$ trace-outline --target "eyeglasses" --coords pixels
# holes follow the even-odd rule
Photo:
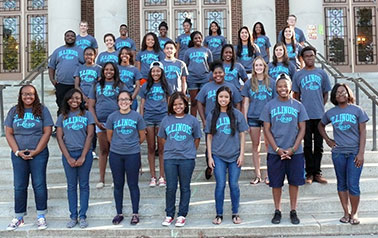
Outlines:
[[[343,96],[347,94],[347,92],[346,91],[342,91],[340,92],[336,92],[336,95],[339,96]]]
[[[127,98],[120,98],[119,101],[122,102],[128,102],[133,101],[131,99]]]
[[[24,97],[30,96],[34,96],[36,94],[32,93],[22,93],[20,94]]]

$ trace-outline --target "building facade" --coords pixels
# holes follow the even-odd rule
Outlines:
[[[267,35],[274,46],[277,34],[286,24],[287,15],[292,14],[297,16],[297,26],[304,31],[307,41],[313,45],[333,64],[345,72],[356,72],[377,71],[377,2],[373,0],[227,0],[74,0],[0,0],[0,79],[20,79],[25,77],[31,70],[45,59],[57,47],[64,44],[64,31],[71,29],[78,33],[80,20],[85,20],[89,22],[89,33],[95,36],[99,45],[99,51],[105,50],[103,35],[110,32],[118,36],[119,24],[126,23],[129,27],[129,36],[135,40],[138,47],[144,34],[149,31],[158,32],[157,28],[160,22],[164,20],[169,24],[168,36],[173,39],[182,32],[182,22],[185,17],[191,18],[193,23],[193,30],[198,30],[207,35],[209,23],[216,20],[222,28],[222,33],[230,43],[236,44],[238,29],[244,25],[252,28],[255,22],[259,21],[264,24]]]

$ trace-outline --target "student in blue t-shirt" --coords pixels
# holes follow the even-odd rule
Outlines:
[[[173,40],[168,37],[167,38],[168,24],[164,21],[163,21],[158,25],[159,33],[160,33],[158,38],[159,42],[160,48],[163,52],[164,48],[164,47],[166,43],[166,42],[171,41]]]
[[[95,188],[102,189],[105,185],[105,174],[107,159],[109,152],[109,144],[107,140],[105,123],[109,115],[115,111],[119,110],[117,102],[117,98],[120,91],[126,89],[125,85],[120,81],[118,68],[116,64],[111,62],[107,62],[102,69],[101,76],[100,80],[95,84],[92,87],[89,94],[89,110],[92,114],[94,118],[96,126],[96,131],[100,149],[99,160],[99,168],[100,176],[99,181]]]
[[[158,135],[163,140],[164,146],[164,167],[166,174],[166,180],[167,184],[166,191],[166,217],[162,224],[164,226],[168,226],[173,222],[175,214],[176,193],[178,182],[180,183],[180,202],[178,216],[175,225],[177,227],[181,227],[185,225],[188,212],[191,193],[190,184],[193,171],[195,167],[196,150],[198,148],[201,136],[201,128],[198,120],[191,115],[188,115],[189,109],[188,101],[184,93],[180,92],[176,92],[171,95],[169,102],[168,109],[169,115],[164,118],[161,123]]]
[[[253,70],[252,77],[245,84],[242,91],[243,101],[243,112],[249,126],[249,132],[252,143],[252,159],[255,170],[255,178],[250,181],[251,184],[259,184],[262,180],[260,168],[260,148],[261,130],[263,126],[263,121],[259,120],[260,115],[265,105],[276,96],[275,93],[275,81],[269,77],[267,65],[262,57],[258,55],[253,62]],[[264,182],[269,185],[269,180],[266,173]],[[267,152],[267,142],[265,139],[265,147]]]
[[[134,66],[134,55],[131,49],[127,47],[124,47],[119,50],[119,62],[118,67],[120,76],[120,80],[124,83],[126,87],[128,92],[132,93],[132,99],[133,101],[131,107],[132,110],[136,111],[138,107],[137,96],[140,90],[140,81],[142,77],[138,68]]]
[[[190,36],[189,48],[185,51],[184,61],[187,65],[189,74],[187,80],[188,88],[191,100],[191,115],[196,116],[197,114],[197,102],[196,97],[199,91],[209,80],[209,74],[210,70],[209,66],[213,61],[212,53],[209,49],[202,46],[203,38],[202,34],[198,31],[193,31]]]
[[[97,40],[92,36],[88,34],[88,22],[82,20],[79,25],[80,33],[76,36],[76,40],[75,44],[80,47],[84,50],[88,47],[91,47],[95,49],[97,56],[98,51],[98,47]]]
[[[157,138],[157,134],[162,120],[167,114],[167,102],[169,101],[169,97],[172,92],[170,87],[166,79],[164,71],[164,67],[162,63],[157,61],[151,63],[150,69],[147,82],[142,87],[139,93],[140,98],[141,96],[140,112],[146,123],[148,155],[149,166],[151,175],[151,179],[149,185],[151,187],[155,187],[156,185],[165,186],[166,184],[164,173],[164,163],[163,154],[164,146],[161,138]],[[155,157],[156,137],[157,139],[159,159],[160,176],[158,180],[156,179],[155,162]]]
[[[296,41],[297,42],[303,46],[304,46],[304,42],[306,41],[305,35],[304,35],[303,31],[295,26],[297,21],[297,17],[295,15],[291,14],[288,17],[287,22],[288,26],[289,26],[294,29],[295,33],[295,37]],[[282,31],[280,31],[278,35],[278,42],[282,41]]]
[[[139,223],[139,210],[140,192],[138,184],[139,175],[139,171],[141,164],[140,144],[145,140],[145,129],[146,127],[142,116],[134,110],[131,109],[132,102],[133,100],[131,92],[125,91],[121,91],[117,98],[119,109],[111,114],[109,116],[106,122],[107,136],[108,141],[110,144],[109,162],[112,173],[114,184],[114,197],[117,214],[112,221],[113,225],[117,225],[124,219],[123,210],[123,194],[125,182],[125,172],[126,174],[128,187],[129,189],[132,207],[132,217],[130,223],[131,225],[135,225]]]
[[[296,42],[295,38],[295,34],[290,26],[285,26],[282,32],[281,38],[287,49],[287,53],[290,61],[291,62],[295,65],[297,69],[300,69],[304,67],[304,63],[300,53],[302,49],[302,46]]]
[[[337,189],[339,197],[344,213],[343,217],[338,220],[342,223],[349,223],[355,225],[360,223],[357,212],[360,200],[360,188],[359,183],[364,161],[364,157],[366,141],[366,123],[369,119],[365,111],[354,104],[354,98],[352,90],[345,84],[337,83],[333,88],[331,92],[331,101],[335,106],[326,112],[319,123],[318,128],[320,133],[325,140],[328,146],[332,148],[332,158],[337,180]],[[331,122],[333,129],[333,140],[328,135],[324,127]],[[351,208],[348,206],[350,201]]]
[[[85,228],[88,226],[86,213],[88,209],[89,195],[90,191],[89,178],[93,160],[91,149],[95,123],[91,112],[86,111],[83,101],[83,95],[79,89],[72,89],[67,92],[63,100],[62,111],[58,118],[56,123],[57,129],[57,139],[59,147],[62,153],[62,160],[67,182],[67,193],[70,215],[70,220],[65,227],[72,228],[79,222],[80,228]],[[78,200],[77,189],[78,183],[80,188],[80,209],[78,214],[77,207]]]
[[[177,49],[176,58],[181,59],[179,60],[184,60],[185,51],[188,49],[188,46],[191,39],[191,36],[190,38],[192,24],[191,19],[187,18],[185,18],[183,22],[183,27],[184,33],[183,33],[176,38]]]
[[[281,74],[285,74],[289,76],[290,76],[291,80],[293,78],[296,72],[296,67],[289,59],[286,46],[283,42],[278,42],[273,48],[273,58],[272,62],[270,62],[268,66],[269,70],[269,75],[272,79],[276,80]]]
[[[118,52],[116,51],[114,46],[115,42],[115,38],[113,34],[109,33],[108,33],[104,35],[104,42],[106,46],[107,50],[102,52],[98,55],[96,63],[101,66],[104,67],[105,63],[110,62],[117,64],[118,62]]]
[[[156,61],[160,61],[164,59],[165,57],[164,53],[161,51],[158,39],[155,33],[151,32],[148,32],[143,38],[141,46],[141,51],[139,51],[136,57],[136,62],[135,66],[139,69],[142,76],[141,85],[143,85],[147,80],[150,69],[150,66],[152,62]]]
[[[237,60],[240,64],[242,64],[246,71],[249,76],[252,72],[252,65],[253,61],[256,56],[260,55],[260,51],[257,45],[255,44],[254,43],[253,38],[248,27],[244,26],[238,30],[238,43],[235,47],[236,52]]]
[[[136,45],[134,41],[134,40],[129,37],[128,36],[128,26],[125,24],[121,24],[119,30],[120,35],[115,41],[115,48],[118,52],[120,48],[127,47],[131,49],[134,55],[134,59],[135,57],[136,49]]]
[[[254,42],[259,48],[261,55],[264,59],[267,64],[269,63],[270,58],[270,54],[269,49],[271,46],[269,38],[267,37],[265,32],[264,25],[260,22],[256,22],[253,27],[252,35],[254,40]]]
[[[23,85],[19,91],[17,105],[10,109],[4,122],[6,139],[11,150],[11,156],[13,172],[14,200],[14,217],[6,230],[14,230],[23,225],[24,221],[23,217],[27,214],[27,199],[29,180],[31,174],[32,185],[34,192],[34,198],[36,205],[38,230],[47,229],[45,215],[47,212],[47,196],[46,171],[49,154],[47,145],[51,135],[53,123],[50,112],[47,107],[41,105],[37,92],[34,86],[30,85]]]
[[[204,44],[205,47],[209,48],[213,55],[213,60],[220,60],[221,56],[221,51],[222,47],[226,44],[226,40],[224,36],[221,35],[221,29],[217,22],[215,21],[214,21],[210,23],[209,30],[209,35],[205,37]]]
[[[270,180],[269,185],[272,189],[275,211],[274,216],[271,221],[274,224],[279,224],[281,221],[281,199],[282,189],[286,175],[289,183],[290,205],[290,219],[292,224],[299,224],[300,222],[296,212],[299,188],[300,186],[305,184],[304,173],[304,156],[302,146],[302,142],[305,132],[305,122],[308,118],[307,113],[303,105],[299,102],[291,97],[291,81],[287,75],[283,74],[276,80],[276,89],[278,96],[267,103],[264,108],[259,119],[264,122],[264,132],[269,145],[267,159],[268,176]]]
[[[241,171],[241,167],[244,162],[245,133],[249,128],[242,113],[232,106],[232,93],[229,87],[223,86],[216,91],[216,106],[212,112],[206,119],[205,133],[207,133],[208,165],[214,172],[216,181],[215,194],[215,198],[216,216],[212,223],[218,225],[222,223],[223,216],[224,192],[228,173],[228,180],[230,191],[232,214],[232,220],[234,224],[240,224],[242,221],[238,213],[239,209],[240,191],[238,182]]]

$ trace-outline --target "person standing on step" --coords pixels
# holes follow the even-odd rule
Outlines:
[[[295,34],[293,30],[288,26],[286,26],[282,31],[282,37],[280,37],[284,40],[280,41],[285,44],[287,51],[288,56],[291,63],[296,66],[297,69],[302,69],[304,65],[301,55],[302,46],[296,42],[295,38]]]
[[[212,53],[213,57],[213,60],[220,60],[221,56],[221,51],[222,47],[226,44],[226,40],[224,36],[221,35],[221,29],[219,25],[216,21],[214,21],[210,23],[209,30],[209,35],[205,37],[204,44],[205,47],[209,48]]]
[[[10,109],[4,123],[6,139],[11,150],[11,155],[13,171],[14,195],[14,205],[15,217],[8,226],[6,230],[14,230],[23,225],[24,221],[23,217],[27,214],[27,201],[29,178],[31,177],[37,213],[37,224],[39,230],[46,229],[47,225],[45,215],[47,212],[47,196],[46,171],[49,154],[47,145],[51,135],[53,123],[51,115],[47,107],[41,104],[35,87],[31,85],[25,85],[20,88],[18,96],[18,103]]]
[[[255,57],[260,55],[260,51],[258,46],[256,45],[248,27],[244,26],[238,30],[238,42],[235,48],[237,58],[237,62],[238,62],[243,65],[250,79],[252,72],[252,64]]]
[[[163,21],[159,24],[158,28],[160,33],[158,37],[160,48],[163,52],[166,42],[171,41],[173,40],[168,37],[167,38],[168,24],[164,21]]]
[[[295,33],[295,37],[296,41],[297,42],[303,46],[304,46],[304,42],[306,41],[305,35],[304,35],[303,31],[295,26],[297,21],[297,17],[295,15],[291,14],[288,17],[287,22],[288,26],[293,29]],[[282,30],[281,30],[278,35],[278,42],[282,41]]]
[[[98,51],[98,47],[97,40],[92,36],[88,34],[88,22],[83,20],[82,20],[79,25],[80,33],[76,36],[76,40],[75,44],[84,50],[88,47],[90,47],[94,48],[96,52],[95,52],[97,56]]]
[[[256,22],[253,27],[252,34],[254,41],[255,44],[259,47],[261,55],[264,59],[267,64],[269,63],[270,58],[270,54],[269,49],[271,46],[269,38],[266,35],[265,28],[264,30],[264,25],[260,22]]]
[[[191,19],[187,18],[185,18],[183,22],[183,27],[184,33],[183,33],[176,38],[177,49],[176,58],[180,59],[180,60],[184,61],[184,57],[185,53],[188,48],[189,43],[191,39],[190,34],[191,36],[191,31],[192,23]]]
[[[234,224],[240,224],[242,221],[238,213],[239,209],[240,191],[238,182],[240,175],[242,166],[244,162],[245,133],[249,128],[242,113],[232,106],[232,93],[229,87],[223,86],[216,91],[216,102],[215,107],[211,114],[206,118],[206,125],[205,132],[207,135],[207,143],[208,165],[214,172],[216,181],[215,194],[215,198],[216,216],[212,223],[217,225],[221,224],[223,217],[224,192],[226,184],[227,173],[228,171],[228,184],[229,184],[232,209],[232,220]]]
[[[115,38],[113,34],[109,33],[108,33],[104,35],[104,42],[105,44],[107,49],[99,54],[97,58],[96,64],[97,64],[103,67],[107,62],[111,62],[115,64],[118,64],[118,52],[116,51],[114,46],[115,42]]]
[[[330,81],[328,75],[324,70],[315,67],[315,61],[316,49],[310,46],[306,46],[301,52],[301,55],[305,63],[305,67],[301,70],[295,73],[293,80],[293,97],[301,102],[305,108],[310,119],[306,121],[306,132],[304,138],[304,152],[306,163],[306,183],[310,184],[314,181],[325,184],[328,181],[321,175],[321,162],[323,151],[323,139],[318,130],[318,125],[324,113],[324,106],[328,99],[328,93],[331,89]]]
[[[118,37],[115,41],[115,48],[117,51],[124,47],[127,47],[131,49],[134,55],[134,59],[135,58],[136,52],[136,46],[135,41],[128,36],[128,26],[125,24],[121,24],[120,27],[119,31],[120,33],[120,37]]]
[[[286,74],[287,75],[292,79],[297,70],[295,64],[294,66],[292,62],[290,62],[285,44],[282,42],[277,42],[273,48],[273,61],[268,64],[269,74],[270,77],[275,80],[282,74]]]
[[[354,98],[352,90],[345,84],[337,83],[333,88],[331,92],[331,101],[335,106],[326,112],[319,123],[318,128],[321,135],[325,140],[328,146],[332,148],[332,158],[337,180],[337,188],[340,201],[345,215],[340,219],[340,223],[349,223],[355,225],[360,223],[357,213],[360,200],[360,188],[359,183],[364,161],[364,157],[366,141],[366,123],[369,119],[365,111],[354,104]],[[328,135],[324,127],[331,122],[333,129],[333,140]],[[350,201],[351,209],[349,209],[349,203]]]
[[[300,186],[305,184],[304,176],[304,158],[302,146],[302,140],[304,136],[306,126],[305,122],[308,118],[307,113],[303,105],[299,102],[291,97],[291,80],[287,75],[283,74],[276,80],[276,89],[278,96],[267,103],[260,116],[260,120],[264,122],[264,131],[269,145],[267,159],[268,176],[270,180],[269,185],[272,189],[275,211],[273,219],[270,221],[274,224],[279,224],[281,221],[281,200],[282,190],[286,174],[289,184],[290,206],[290,219],[292,224],[299,224],[300,222],[296,212],[299,189]]]
[[[178,216],[175,225],[177,227],[181,227],[185,225],[188,212],[191,193],[190,184],[195,165],[196,151],[198,148],[201,136],[201,129],[199,121],[193,116],[188,114],[189,110],[188,100],[183,92],[176,92],[171,95],[169,102],[168,109],[169,115],[164,118],[161,123],[158,135],[163,140],[164,146],[164,168],[166,172],[166,180],[167,184],[166,189],[166,217],[162,224],[164,226],[168,226],[173,222],[175,213],[176,193],[178,182],[180,183],[180,199]]]
[[[48,66],[49,70],[49,78],[51,82],[55,88],[56,102],[58,109],[57,115],[59,116],[63,99],[66,92],[73,88],[75,83],[74,76],[75,71],[79,65],[84,63],[83,51],[79,46],[75,46],[76,36],[75,32],[71,30],[67,30],[64,35],[65,45],[62,46],[56,49],[51,56]]]
[[[70,215],[70,220],[65,227],[72,228],[77,225],[79,217],[79,224],[80,228],[85,228],[88,226],[86,213],[88,208],[89,195],[90,191],[89,182],[89,177],[93,161],[93,157],[91,149],[92,145],[92,140],[94,133],[94,125],[95,123],[91,112],[87,111],[83,103],[83,95],[79,89],[72,89],[67,92],[63,100],[62,111],[58,118],[56,123],[57,129],[57,139],[59,147],[62,153],[62,161],[67,181],[67,193]],[[77,188],[78,183],[79,181],[80,195],[80,209],[78,214],[77,210],[77,199],[78,201]]]
[[[110,145],[109,163],[112,173],[114,184],[114,197],[117,214],[112,221],[113,225],[117,225],[124,219],[123,210],[123,196],[125,181],[125,172],[126,174],[128,187],[129,189],[132,207],[132,217],[130,223],[131,225],[135,225],[139,223],[139,210],[140,192],[138,184],[139,175],[139,171],[141,164],[140,144],[145,140],[145,123],[141,115],[131,108],[133,102],[132,93],[127,91],[121,91],[118,95],[117,101],[120,109],[110,114],[106,122],[107,138]]]

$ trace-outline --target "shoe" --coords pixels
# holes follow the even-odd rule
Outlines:
[[[72,228],[76,226],[78,222],[77,219],[72,219],[66,224],[66,228]]]
[[[209,167],[207,167],[205,171],[205,177],[208,181],[212,176],[212,169]]]
[[[98,160],[99,158],[97,154],[95,154],[97,153],[93,151],[92,153],[93,159]]]
[[[151,179],[149,185],[151,187],[155,187],[157,184],[156,178],[155,177],[151,177]]]
[[[8,226],[6,230],[11,231],[17,229],[17,228],[22,226],[24,225],[24,221],[23,218],[19,219],[17,218],[13,218],[11,222]]]
[[[100,182],[96,184],[96,188],[99,189],[101,189],[106,185],[102,182]]]
[[[88,227],[88,224],[86,220],[87,219],[81,218],[79,220],[79,227],[83,229]]]
[[[137,225],[139,222],[139,216],[137,214],[133,214],[130,222],[131,225]]]
[[[169,226],[173,221],[174,220],[173,217],[170,217],[168,215],[162,223],[163,226]]]
[[[46,219],[44,217],[40,217],[40,219],[39,217],[37,221],[38,229],[39,230],[43,230],[47,228],[47,226]]]
[[[305,179],[306,184],[312,184],[314,179],[313,176],[314,175],[307,175],[306,177],[306,181]]]
[[[116,215],[113,219],[112,221],[113,225],[117,225],[121,223],[123,221],[124,217],[123,215]]]
[[[178,227],[182,227],[184,226],[186,222],[186,218],[183,216],[179,216],[176,221],[175,226]]]
[[[281,221],[281,216],[282,218],[281,211],[276,209],[274,215],[274,216],[271,221],[273,224],[279,224]]]
[[[315,175],[314,180],[315,181],[322,184],[327,184],[328,183],[326,179],[320,174],[316,174],[318,175]]]
[[[296,210],[291,210],[290,213],[290,219],[292,224],[296,224],[295,225],[300,223],[300,221],[297,215]]]
[[[166,182],[164,178],[165,177],[160,177],[158,181],[159,186],[162,187],[166,186]]]
[[[250,185],[251,184],[255,185],[261,182],[261,177],[255,177],[254,179],[250,181]]]

